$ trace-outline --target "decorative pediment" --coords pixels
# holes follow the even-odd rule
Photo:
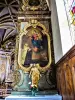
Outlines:
[[[48,8],[46,1],[47,0],[22,0],[23,5],[22,6],[22,10],[24,11],[26,11],[29,10],[27,11],[32,10],[32,11],[39,10],[47,10]]]

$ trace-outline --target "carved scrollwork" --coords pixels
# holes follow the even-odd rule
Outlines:
[[[22,9],[23,11],[26,11],[26,10],[33,10],[34,11],[34,10],[46,10],[49,7],[47,6],[46,0],[36,0],[35,3],[33,2],[33,0],[32,1],[30,1],[32,5],[29,4],[29,0],[22,0],[23,5],[22,5]],[[34,5],[33,5],[34,4]]]
[[[18,85],[18,86],[22,85],[22,84],[24,80],[23,71],[21,70],[17,70],[13,72],[13,86]]]
[[[14,86],[19,83],[19,82],[21,78],[21,76],[19,71],[14,71],[13,76],[14,82],[13,80]]]

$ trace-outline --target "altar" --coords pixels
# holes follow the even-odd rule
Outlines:
[[[32,96],[19,95],[18,96],[16,95],[12,95],[5,98],[5,100],[62,100],[62,96],[61,96],[57,94],[55,95],[44,95]]]

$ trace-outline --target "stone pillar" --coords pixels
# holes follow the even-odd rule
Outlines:
[[[61,58],[63,54],[62,53],[62,47],[60,33],[59,25],[58,21],[57,12],[55,0],[51,0],[51,5],[50,3],[51,9],[51,18],[52,28],[53,42],[54,50],[55,62],[56,62]]]

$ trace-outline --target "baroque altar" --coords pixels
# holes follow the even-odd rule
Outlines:
[[[56,87],[55,79],[55,75],[53,75],[54,54],[53,52],[52,35],[50,19],[51,13],[48,8],[47,4],[45,0],[22,0],[22,5],[17,15],[18,15],[18,25],[17,23],[18,29],[18,34],[16,38],[16,42],[15,59],[15,66],[16,70],[14,71],[14,75],[13,90],[12,94],[20,93],[24,94],[30,91],[32,91],[34,95],[34,91],[48,91],[52,89],[55,89]]]

